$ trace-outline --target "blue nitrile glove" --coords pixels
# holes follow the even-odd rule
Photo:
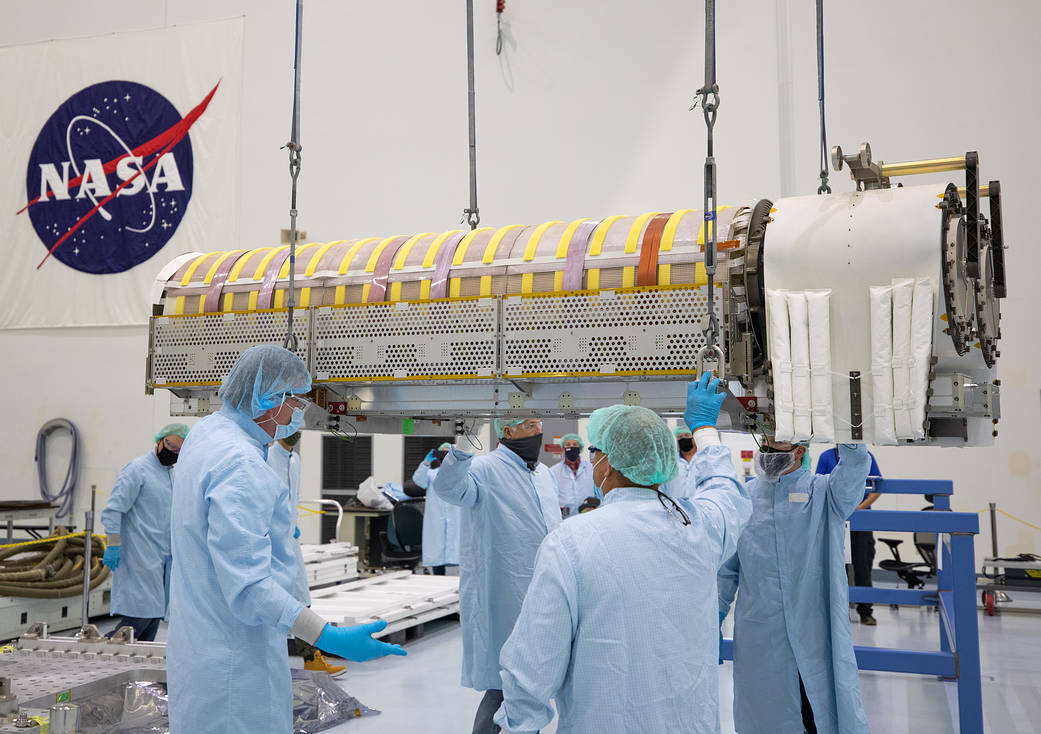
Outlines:
[[[429,450],[424,459],[424,463],[429,465],[434,461],[435,457],[434,450]]]
[[[719,612],[719,651],[718,664],[722,665],[724,661],[722,655],[723,639],[722,626],[725,619],[728,613],[723,612]]]
[[[372,634],[382,631],[386,626],[386,622],[382,620],[376,622],[348,627],[337,627],[327,623],[315,644],[320,649],[331,654],[357,662],[362,662],[389,655],[404,655],[408,653],[399,645],[390,644],[371,638]]]
[[[688,384],[686,404],[684,415],[685,424],[692,432],[707,426],[716,426],[720,409],[727,394],[717,392],[720,382],[719,378],[714,378],[710,372],[706,372],[698,380]]]
[[[294,529],[294,536],[293,534],[294,539],[299,539],[301,532],[298,526],[297,525]]]
[[[109,568],[113,570],[118,568],[121,558],[120,545],[107,546],[102,559],[102,563]]]

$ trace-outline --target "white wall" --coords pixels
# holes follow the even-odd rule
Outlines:
[[[1039,163],[1034,134],[1041,107],[1035,84],[1041,69],[1041,48],[1031,35],[1041,22],[1041,5],[1029,0],[985,4],[956,0],[939,9],[893,0],[868,4],[827,3],[829,141],[852,148],[869,139],[878,159],[899,160],[980,151],[983,175],[1003,180],[1010,297],[1005,301],[1001,368],[1004,416],[994,449],[878,450],[878,459],[888,476],[955,478],[957,510],[981,510],[989,500],[1037,525],[1041,519],[1041,466],[1038,362],[1041,358],[1029,301],[1041,263],[1030,225],[1032,180]],[[700,113],[686,110],[703,77],[702,6],[696,2],[617,3],[528,0],[508,4],[506,55],[494,55],[495,18],[490,4],[479,3],[476,27],[480,198],[483,222],[499,225],[700,205],[704,128]],[[308,0],[305,22],[300,226],[315,240],[431,230],[455,226],[467,200],[465,52],[463,2],[344,3],[337,0]],[[0,497],[34,496],[33,435],[42,421],[61,414],[77,422],[85,436],[83,485],[109,486],[123,462],[148,448],[152,430],[166,421],[166,395],[143,396],[146,331],[142,328],[0,332],[0,381],[8,390],[6,419],[0,426],[0,464],[6,477]],[[718,62],[722,101],[717,130],[720,202],[810,193],[817,187],[816,81],[812,2],[731,0],[719,8]],[[242,139],[242,243],[199,242],[200,250],[270,243],[288,223],[288,179],[284,144],[289,132],[293,2],[110,0],[104,3],[29,3],[1,0],[0,44],[20,43],[246,15]],[[1041,548],[1039,534],[1003,518],[1000,529],[1004,554]],[[396,467],[397,438],[379,441],[376,461]],[[316,482],[317,436],[303,442],[308,475]],[[24,165],[25,151],[12,151],[10,164]],[[834,187],[847,190],[850,182],[836,175]]]

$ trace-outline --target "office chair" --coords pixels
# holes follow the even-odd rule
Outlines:
[[[937,558],[936,554],[937,534],[929,532],[914,532],[913,537],[913,542],[923,562],[905,562],[901,559],[898,547],[903,541],[898,539],[878,538],[889,547],[895,558],[880,561],[879,566],[884,570],[895,572],[899,578],[907,583],[909,589],[924,589],[926,579],[935,577],[937,569]],[[921,511],[935,511],[934,507],[930,504]]]
[[[422,500],[409,500],[396,503],[391,512],[387,531],[379,533],[382,563],[386,566],[394,566],[412,569],[420,564],[422,552],[422,531],[423,519]]]

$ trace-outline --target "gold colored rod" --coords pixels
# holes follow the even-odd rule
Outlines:
[[[989,191],[989,186],[981,186],[979,189],[979,197],[984,198],[989,197],[990,189]],[[966,196],[966,187],[958,187],[958,194],[963,201]],[[941,193],[937,195],[941,200],[945,193]]]
[[[881,169],[883,177],[891,177],[962,170],[966,167],[965,155],[956,157],[882,164]]]

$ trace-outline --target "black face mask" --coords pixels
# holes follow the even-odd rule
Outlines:
[[[282,440],[291,447],[293,447],[300,441],[301,437],[301,432],[297,431],[297,432],[289,436]]]
[[[682,438],[677,441],[679,450],[684,453],[689,452],[694,450],[694,442],[692,438]]]
[[[542,447],[543,433],[521,438],[502,438],[501,443],[516,454],[523,460],[530,470],[534,470],[538,462],[538,458]]]
[[[565,449],[564,450],[564,455],[567,460],[571,462],[577,461],[580,457],[581,451],[581,447],[570,447]]]
[[[171,466],[177,462],[179,454],[170,450],[166,446],[162,446],[156,455],[161,465],[168,467]]]

